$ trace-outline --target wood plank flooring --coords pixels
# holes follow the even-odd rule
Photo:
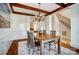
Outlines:
[[[13,41],[7,53],[7,55],[17,55],[18,53],[18,42],[17,41]]]
[[[18,55],[18,42],[25,41],[27,41],[27,39],[21,39],[19,40],[14,40],[11,45],[6,55]]]

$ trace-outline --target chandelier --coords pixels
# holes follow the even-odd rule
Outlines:
[[[39,15],[35,15],[35,21],[41,22],[39,21],[44,21],[45,17],[45,16],[40,13],[40,10],[38,14]],[[38,3],[39,5],[39,10],[40,8],[40,3]]]

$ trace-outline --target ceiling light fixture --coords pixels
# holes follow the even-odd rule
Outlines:
[[[44,21],[45,17],[45,16],[40,13],[40,11],[39,11],[38,15],[35,15],[35,21],[41,22],[39,21]],[[38,3],[39,7],[39,9],[40,9],[40,5],[42,4]]]

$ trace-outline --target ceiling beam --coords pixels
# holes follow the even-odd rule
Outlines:
[[[26,9],[34,11],[41,12],[46,14],[50,13],[50,12],[40,9],[33,7],[21,4],[17,3],[10,3],[10,5],[17,7]]]
[[[13,9],[11,4],[9,2],[9,5],[13,13]]]
[[[44,16],[47,16],[53,13],[63,9],[76,3],[68,3],[68,5],[67,3],[65,7],[60,7],[47,14]]]
[[[60,3],[55,3],[58,5],[65,8],[66,7],[71,5],[75,3],[66,3],[68,4]]]
[[[14,11],[14,10],[11,4],[9,4],[11,9],[13,13],[23,15],[34,16],[36,15],[26,13]]]
[[[13,11],[14,14],[26,15],[30,16],[34,16],[36,15],[25,13],[21,12]]]
[[[63,3],[55,3],[58,5],[62,7],[63,7],[67,6]]]
[[[60,10],[64,8],[62,7],[60,7],[47,14],[44,16],[47,16],[51,14]]]
[[[67,3],[66,6],[67,7],[72,5],[76,3]]]

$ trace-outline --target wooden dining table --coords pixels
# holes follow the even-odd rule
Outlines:
[[[57,46],[58,44],[57,48],[58,46],[57,51],[58,49],[57,53],[60,54],[60,36],[57,36],[48,34],[44,35],[45,34],[40,35],[38,34],[34,36],[39,40],[41,46],[40,47],[40,55],[43,55],[44,53],[44,45],[47,41],[48,42],[55,40],[57,41]]]

